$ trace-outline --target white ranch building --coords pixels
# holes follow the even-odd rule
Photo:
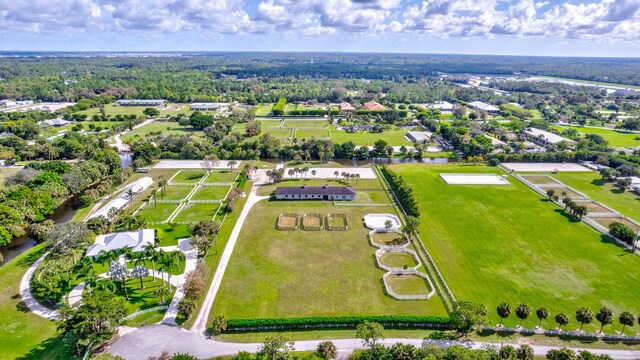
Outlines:
[[[99,256],[103,252],[122,249],[126,247],[131,248],[133,252],[143,252],[147,246],[154,244],[155,238],[155,229],[143,229],[141,230],[116,233],[104,235],[99,235],[96,239],[95,243],[87,248],[86,256],[91,257]]]
[[[278,200],[345,200],[350,201],[355,199],[356,195],[356,191],[354,188],[346,186],[330,186],[326,185],[322,186],[310,186],[304,185],[302,186],[298,186],[278,187],[275,191],[275,198]]]

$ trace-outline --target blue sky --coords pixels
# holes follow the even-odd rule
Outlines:
[[[492,54],[582,56],[640,56],[640,0],[551,1],[521,0],[274,0],[0,0],[0,50],[97,51],[266,51],[327,51]]]

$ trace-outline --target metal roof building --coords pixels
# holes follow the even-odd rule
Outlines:
[[[346,186],[330,186],[326,185],[322,186],[310,186],[305,185],[301,186],[278,187],[275,191],[275,197],[279,200],[354,200],[356,195],[356,191],[354,188]]]

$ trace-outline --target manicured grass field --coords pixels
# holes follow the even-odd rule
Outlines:
[[[282,129],[278,128],[272,128],[268,129],[262,129],[261,133],[257,137],[261,136],[266,133],[269,133],[272,137],[282,139],[287,139],[292,137],[293,130],[289,128]]]
[[[640,264],[640,258],[632,255],[582,222],[573,222],[560,213],[560,208],[544,199],[520,182],[511,177],[509,186],[448,186],[438,177],[440,172],[474,173],[501,173],[497,168],[478,166],[444,165],[393,165],[392,167],[413,189],[421,210],[420,235],[457,299],[469,300],[484,304],[490,309],[490,316],[497,324],[496,305],[505,300],[514,307],[523,302],[534,308],[544,306],[550,309],[552,316],[542,325],[547,328],[553,328],[553,315],[562,311],[571,315],[570,329],[578,326],[573,315],[578,307],[588,306],[595,312],[604,305],[612,308],[616,314],[626,310],[636,313],[640,311],[640,299],[628,288],[640,280],[640,272],[634,271]],[[534,327],[537,319],[533,315],[523,326]],[[517,319],[513,316],[504,322],[509,326],[515,326]],[[584,326],[590,331],[596,330],[596,325]]]
[[[213,312],[231,318],[325,316],[356,315],[444,315],[446,311],[438,296],[426,301],[418,301],[408,304],[385,295],[382,278],[385,272],[376,267],[374,256],[375,248],[368,243],[368,230],[363,225],[361,219],[373,210],[362,207],[333,207],[330,202],[310,201],[262,201],[254,206],[245,222],[213,308]],[[280,213],[319,213],[325,215],[336,212],[346,213],[352,221],[348,231],[280,231],[274,228]],[[375,207],[374,212],[394,212],[393,207]]]
[[[168,203],[159,203],[155,205],[152,201],[144,207],[138,211],[137,215],[141,216],[148,222],[161,222],[166,221],[173,212],[177,208],[178,204]]]
[[[129,297],[129,300],[124,299],[124,291],[116,291],[117,295],[122,297],[125,302],[125,306],[128,315],[137,311],[162,305],[160,302],[160,298],[155,296],[154,291],[163,284],[160,279],[156,279],[154,283],[152,276],[143,278],[144,289],[140,289],[140,280],[136,278],[132,278],[126,281],[127,292]],[[165,298],[165,302],[169,302],[175,292],[175,287],[171,286],[171,294]],[[167,274],[164,274],[166,285],[167,278]]]
[[[405,129],[396,128],[380,133],[363,132],[349,133],[347,131],[334,129],[336,127],[330,127],[331,136],[331,140],[336,143],[344,143],[350,141],[354,142],[358,146],[373,146],[375,142],[381,139],[387,142],[391,146],[411,146],[414,144],[405,137],[407,130]]]
[[[40,245],[11,260],[0,268],[0,314],[2,321],[0,328],[0,357],[7,359],[74,359],[69,349],[65,347],[62,339],[57,338],[56,323],[31,313],[26,308],[22,302],[19,293],[19,285],[23,275],[29,266],[44,253],[44,246]]]
[[[584,172],[576,173],[562,172],[551,176],[573,188],[584,193],[592,199],[603,203],[624,215],[640,221],[640,196],[627,190],[623,192],[614,187],[612,182],[603,181],[600,175],[595,172]]]
[[[197,183],[206,175],[206,171],[194,170],[196,171],[184,170],[180,170],[171,180],[172,182],[177,183],[181,182],[188,183]]]
[[[106,114],[111,116],[120,115],[132,115],[143,116],[143,112],[146,107],[144,106],[118,106],[114,103],[105,105]],[[160,116],[166,116],[175,115],[180,113],[189,114],[193,112],[189,109],[189,104],[175,104],[171,103],[166,105],[168,107],[159,108],[160,112]],[[92,108],[78,112],[81,114],[86,114],[90,117],[96,114],[100,114],[99,108]],[[205,112],[209,114],[213,112]]]
[[[411,255],[407,253],[401,252],[387,252],[380,255],[380,260],[383,264],[387,266],[401,268],[405,266],[409,267],[413,267],[417,265],[415,261]]]
[[[281,124],[281,120],[257,120],[258,123],[260,123],[262,129],[268,129],[279,128]],[[246,124],[241,124],[244,125],[246,128]]]
[[[329,131],[325,129],[316,129],[318,130],[312,129],[296,129],[295,131],[294,138],[303,139],[309,139],[313,138],[320,139],[325,139],[330,137]]]
[[[394,291],[401,295],[419,295],[428,294],[431,290],[428,285],[424,279],[417,276],[411,275],[392,275],[387,278],[388,283],[392,291]]]
[[[258,116],[269,116],[271,113],[273,106],[273,104],[268,104],[266,105],[260,105],[255,107],[255,115]]]
[[[226,170],[224,171],[212,171],[207,177],[204,182],[207,183],[229,183],[233,182],[236,178],[239,172]]]
[[[187,222],[191,223],[196,222],[203,220],[211,220],[219,206],[218,202],[211,204],[192,204],[185,207],[178,213],[174,220],[174,221],[179,223],[183,222]]]
[[[296,129],[305,128],[312,128],[323,129],[328,126],[328,122],[323,120],[285,120],[283,128],[298,128]]]
[[[563,127],[568,128],[572,128],[584,134],[597,134],[601,136],[608,141],[611,146],[618,147],[640,147],[640,140],[635,140],[635,138],[640,138],[640,133],[633,133],[617,130],[612,129],[596,128],[576,126],[569,126],[563,125]]]
[[[224,199],[226,195],[229,190],[229,186],[205,186],[199,188],[194,194],[191,199],[194,200],[220,200]]]
[[[175,200],[181,200],[186,198],[189,193],[193,190],[193,186],[173,185],[168,185],[166,188],[166,192],[163,197],[162,194],[158,194],[158,199]]]
[[[176,122],[152,122],[152,123],[145,125],[125,134],[120,138],[124,141],[129,140],[138,140],[143,139],[152,132],[160,132],[164,135],[193,135],[195,138],[200,139],[204,138],[204,133],[201,131],[193,128],[183,127]]]

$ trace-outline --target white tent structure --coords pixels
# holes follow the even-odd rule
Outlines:
[[[368,214],[364,216],[365,226],[368,228],[379,232],[383,232],[395,230],[399,230],[401,227],[401,223],[399,219],[396,215],[385,213],[382,214]],[[391,227],[387,229],[386,222],[391,220]]]
[[[96,218],[97,217],[103,216],[108,219],[111,209],[115,209],[120,210],[124,208],[129,203],[129,199],[126,198],[126,195],[129,189],[133,190],[137,194],[143,191],[147,188],[153,183],[153,179],[150,177],[143,177],[130,185],[115,198],[108,203],[89,217],[88,219]]]

